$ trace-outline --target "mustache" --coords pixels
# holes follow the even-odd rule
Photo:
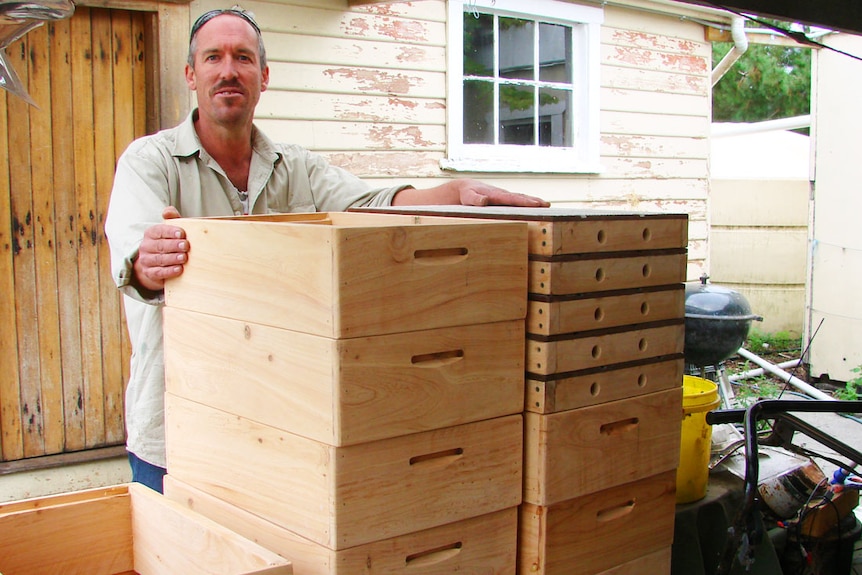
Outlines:
[[[213,86],[212,90],[215,91],[221,90],[227,88],[237,89],[244,92],[243,88],[239,82],[235,80],[224,80],[219,82]]]

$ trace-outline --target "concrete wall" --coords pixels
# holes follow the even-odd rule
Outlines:
[[[126,483],[132,479],[127,457],[122,456],[86,463],[77,463],[42,469],[18,471],[0,475],[0,503],[50,495],[85,489],[102,487]]]

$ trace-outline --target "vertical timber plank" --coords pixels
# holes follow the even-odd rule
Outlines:
[[[17,243],[14,261],[14,269],[18,339],[20,390],[24,458],[43,455],[41,398],[39,392],[40,372],[35,263],[32,198],[32,184],[30,170],[30,106],[22,98],[14,97],[7,100],[9,129],[9,150],[12,224],[12,232]],[[28,40],[26,35],[9,53],[9,60],[24,87],[29,91]]]
[[[71,56],[71,25],[69,19],[48,23],[51,40],[49,51],[52,64],[52,80],[51,103],[53,111],[53,138],[55,207],[59,305],[58,314],[61,342],[64,417],[65,423],[64,451],[77,451],[85,448],[84,389],[82,365],[81,330],[78,269],[78,229],[73,146],[73,126],[72,121],[73,103]]]
[[[58,313],[58,277],[56,253],[53,173],[54,165],[52,146],[51,69],[48,50],[49,40],[48,28],[43,25],[27,34],[30,65],[29,83],[31,96],[40,108],[30,107],[31,171],[33,206],[36,294],[37,302],[38,346],[40,366],[40,389],[42,422],[43,454],[61,453],[64,443],[64,429],[61,358]]]
[[[94,125],[94,90],[93,71],[94,65],[92,35],[89,18],[71,18],[72,71],[73,113],[75,191],[77,204],[78,238],[78,269],[80,285],[88,288],[80,291],[82,361],[84,380],[84,401],[85,447],[92,447],[103,444],[105,433],[101,362],[100,310],[98,285],[99,279],[98,250],[99,224],[97,220]],[[79,7],[75,13],[91,14],[89,9]],[[99,86],[102,92],[110,90],[109,86]]]
[[[160,79],[159,92],[159,112],[160,128],[172,127],[182,121],[190,111],[192,97],[185,80],[184,69],[188,53],[179,49],[164,49],[158,50]],[[188,4],[163,2],[159,4],[158,33],[158,42],[161,47],[178,46],[187,47],[190,22],[190,9]]]
[[[104,94],[106,102],[98,103],[102,93],[96,93],[97,109],[111,112],[97,120],[97,156],[96,172],[97,178],[97,198],[99,209],[99,229],[100,297],[102,308],[103,385],[105,412],[105,441],[109,444],[119,443],[124,439],[123,414],[123,395],[124,385],[122,337],[123,331],[119,292],[111,279],[111,269],[109,251],[104,231],[104,222],[113,181],[114,169],[117,157],[134,136],[132,77],[132,51],[131,20],[129,11],[104,11],[106,22],[100,29],[107,27],[111,35],[98,41],[108,49],[103,53],[100,49],[98,70],[105,78],[96,80],[97,85],[109,82],[113,88],[110,94]]]
[[[0,157],[7,159],[0,162],[0,323],[3,327],[0,331],[0,365],[4,366],[0,382],[0,457],[3,461],[16,460],[23,457],[23,448],[20,411],[20,392],[19,357],[17,345],[16,297],[14,275],[14,264],[15,254],[18,250],[18,240],[12,232],[11,178],[9,156],[10,144],[9,140],[10,134],[8,118],[8,101],[16,97],[5,90],[0,90]],[[17,44],[13,43],[6,52],[11,54]]]

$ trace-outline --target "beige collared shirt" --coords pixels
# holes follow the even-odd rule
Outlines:
[[[131,286],[132,266],[146,227],[162,222],[162,209],[174,205],[183,217],[226,216],[243,214],[243,207],[239,193],[213,158],[202,147],[192,124],[196,110],[179,126],[134,141],[119,158],[104,229],[111,249],[112,275],[123,296],[132,352],[129,381],[124,399],[128,450],[149,463],[165,467],[164,416],[164,370],[162,324],[163,296],[148,298]],[[324,158],[299,146],[274,143],[255,127],[252,135],[253,151],[248,184],[248,204],[252,214],[327,211],[344,211],[352,206],[389,206],[394,195],[407,186],[373,189],[357,177],[328,163]]]

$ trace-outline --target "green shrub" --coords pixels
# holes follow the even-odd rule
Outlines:
[[[862,393],[862,366],[858,366],[850,371],[857,374],[857,376],[847,381],[843,389],[839,389],[834,392],[834,397],[840,400],[855,401],[860,400],[860,393]]]
[[[799,351],[802,349],[801,342],[801,336],[785,331],[770,333],[763,332],[755,328],[751,328],[744,348],[756,354],[761,353],[765,350],[776,352]]]

